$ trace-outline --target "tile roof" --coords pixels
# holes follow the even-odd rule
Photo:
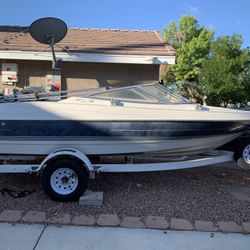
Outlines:
[[[170,45],[166,44],[159,31],[133,30],[105,29],[70,28],[69,28],[66,37],[56,45],[55,50],[59,52],[65,52],[69,51],[73,52],[92,53],[99,53],[137,55],[145,55],[168,56],[175,55],[175,50]],[[10,50],[33,51],[51,51],[48,45],[39,43],[32,39],[29,33],[29,27],[11,26],[0,26],[0,50]]]

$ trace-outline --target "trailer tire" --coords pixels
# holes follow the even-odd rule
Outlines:
[[[76,160],[72,159],[65,159],[61,158],[53,161],[46,166],[43,171],[42,176],[42,185],[45,193],[51,198],[56,201],[64,201],[62,202],[70,201],[74,201],[78,200],[83,193],[87,187],[89,178],[88,173],[86,169],[82,163]]]
[[[235,149],[234,157],[237,163],[241,168],[246,169],[250,169],[250,143],[249,139],[245,139],[245,137],[243,141],[242,139],[238,145],[236,146],[238,146],[236,150]]]

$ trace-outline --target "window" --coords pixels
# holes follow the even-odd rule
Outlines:
[[[151,92],[155,95],[156,95],[162,100],[169,103],[191,103],[188,100],[176,94],[170,90],[162,86],[158,85],[149,85],[144,87],[145,89]]]
[[[103,93],[92,95],[92,97],[100,98],[105,99],[112,99],[127,100],[143,102],[159,102],[159,100],[146,92],[140,89],[132,88],[124,88],[126,89],[121,89],[109,91]]]

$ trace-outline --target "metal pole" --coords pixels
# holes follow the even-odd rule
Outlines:
[[[48,35],[48,40],[51,47],[53,59],[52,65],[52,69],[56,69],[59,68],[57,64],[57,61],[54,48],[54,36],[52,35]]]

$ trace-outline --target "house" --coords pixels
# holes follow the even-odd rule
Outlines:
[[[128,30],[69,28],[66,36],[62,41],[55,45],[56,56],[61,60],[61,70],[52,70],[52,54],[49,45],[37,43],[29,34],[29,27],[9,26],[0,26],[0,88],[2,89],[13,85],[20,88],[31,86],[41,86],[45,87],[52,83],[59,85],[60,88],[70,90],[85,88],[92,88],[113,85],[117,85],[121,86],[129,84],[133,84],[155,82],[160,79],[160,65],[174,64],[175,60],[175,51],[170,45],[166,44],[158,31]]]

